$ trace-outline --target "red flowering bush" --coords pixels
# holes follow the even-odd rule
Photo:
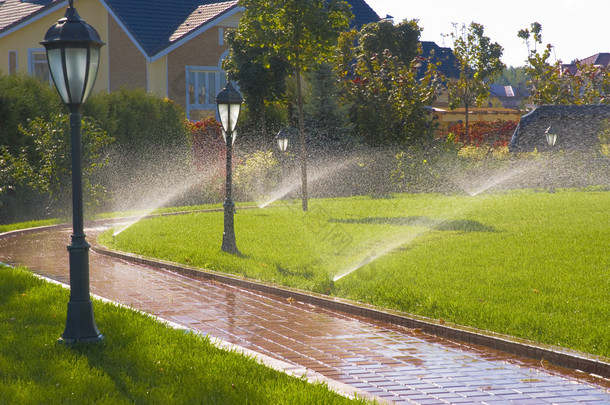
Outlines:
[[[224,194],[225,156],[226,152],[221,130],[221,124],[212,116],[200,121],[188,121],[187,126],[189,130],[191,139],[193,165],[204,178],[204,183],[208,192],[210,192],[215,199],[220,200]]]
[[[506,147],[508,144],[518,124],[518,121],[497,120],[492,122],[484,121],[476,121],[469,124],[469,137],[466,139],[464,127],[463,123],[456,124],[449,128],[449,132],[453,135],[454,142],[461,143],[465,146],[472,146],[479,147],[483,146],[500,147]]]

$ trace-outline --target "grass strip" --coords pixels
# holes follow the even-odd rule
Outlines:
[[[101,243],[116,249],[289,286],[352,299],[384,307],[590,353],[610,357],[610,233],[610,191],[564,190],[553,193],[522,190],[474,197],[430,194],[395,195],[391,198],[352,197],[311,201],[309,213],[302,213],[298,204],[237,212],[235,219],[237,242],[241,257],[220,252],[223,224],[222,212],[196,213],[140,221],[115,237],[109,231],[100,238]]]
[[[110,303],[95,302],[96,321],[106,338],[101,344],[67,346],[56,343],[65,325],[68,290],[39,279],[25,269],[0,266],[0,404],[80,404],[87,403],[110,404],[178,404],[195,403],[218,404],[330,404],[365,403],[365,401],[345,398],[329,390],[325,384],[310,384],[304,379],[289,376],[263,366],[255,359],[233,352],[221,350],[212,345],[207,338],[168,327],[145,315]]]

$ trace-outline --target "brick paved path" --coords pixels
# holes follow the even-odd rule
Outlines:
[[[485,348],[470,346],[444,339],[440,339],[401,327],[351,316],[291,300],[282,299],[218,283],[193,278],[105,257],[92,252],[90,258],[92,293],[131,306],[204,333],[289,363],[314,370],[329,378],[360,389],[389,402],[422,404],[471,403],[499,404],[504,403],[539,404],[610,404],[610,381],[600,379]],[[68,259],[65,247],[69,240],[69,230],[0,239],[0,262],[25,264],[39,274],[68,283]],[[87,229],[91,241],[99,229]]]

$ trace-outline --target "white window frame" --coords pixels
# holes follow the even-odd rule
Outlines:
[[[215,100],[216,95],[223,88],[226,83],[226,73],[222,68],[222,61],[230,54],[228,49],[221,56],[217,66],[186,66],[185,74],[186,106],[186,113],[187,119],[191,119],[190,114],[191,110],[211,110],[215,111],[217,107]],[[194,95],[196,101],[200,101],[198,91],[201,77],[205,81],[204,85],[206,90],[204,97],[203,103],[191,103],[190,94],[190,77],[191,73],[195,73],[195,80],[193,84],[195,90]],[[211,94],[209,90],[209,73],[214,74],[214,87],[215,93]],[[204,73],[200,76],[198,73]]]
[[[49,78],[49,83],[52,83],[52,79],[46,58],[46,50],[43,48],[29,48],[28,51],[28,71],[31,76],[36,76],[36,64],[42,64],[42,62],[35,60],[35,54],[43,53],[45,56],[45,62],[48,73]]]

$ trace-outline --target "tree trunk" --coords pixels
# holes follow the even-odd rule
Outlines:
[[[297,101],[299,121],[300,140],[301,170],[301,177],[302,183],[301,187],[302,191],[302,205],[303,211],[308,211],[307,181],[307,158],[306,137],[304,125],[303,105],[303,101],[301,79],[301,71],[300,64],[297,62],[295,70],[295,74],[297,83]]]

